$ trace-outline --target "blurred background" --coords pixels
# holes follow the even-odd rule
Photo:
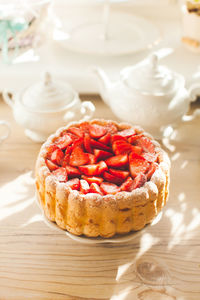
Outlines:
[[[195,25],[198,36],[200,31],[199,15],[197,22],[193,25],[189,22],[193,28],[187,28],[186,35],[183,23],[184,14],[183,7],[187,3],[183,1],[167,0],[139,0],[66,0],[6,1],[0,0],[0,45],[1,49],[0,72],[0,90],[7,88],[14,90],[22,88],[37,79],[40,74],[47,70],[53,73],[56,78],[67,80],[80,93],[99,93],[98,82],[89,68],[94,65],[99,65],[107,72],[112,79],[118,78],[120,70],[125,66],[133,65],[143,59],[150,53],[159,49],[170,48],[172,50],[162,54],[162,63],[184,75],[187,84],[192,80],[199,80],[199,48],[200,37],[194,38]],[[14,23],[5,25],[6,21]]]
[[[28,0],[24,1],[14,0],[0,0],[0,90],[6,103],[12,108],[15,120],[25,129],[25,134],[35,141],[44,141],[48,135],[60,127],[73,120],[86,119],[103,116],[108,112],[107,116],[140,125],[149,132],[159,139],[171,128],[167,136],[171,135],[173,130],[181,124],[189,124],[189,120],[199,120],[200,110],[195,111],[190,117],[184,116],[191,111],[191,102],[196,103],[200,92],[200,0],[188,0],[184,1],[166,0],[157,1],[153,0],[56,0]],[[80,100],[91,100],[83,103]],[[49,118],[52,122],[47,126]],[[62,116],[58,113],[63,110]]]

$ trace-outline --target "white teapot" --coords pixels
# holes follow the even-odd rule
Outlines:
[[[158,56],[152,53],[149,57],[134,66],[127,67],[121,71],[119,80],[115,82],[111,82],[103,70],[98,67],[94,67],[93,70],[99,79],[100,85],[100,93],[103,99],[110,107],[113,112],[119,119],[139,125],[143,127],[156,137],[160,139],[163,135],[165,129],[170,126],[175,127],[179,122],[183,120],[183,116],[188,112],[190,102],[194,100],[194,96],[196,92],[200,92],[200,84],[194,84],[188,91],[185,87],[185,81],[183,76],[170,70],[164,66],[158,65]],[[200,114],[197,113],[193,115],[195,117]]]
[[[25,134],[33,140],[37,142],[44,142],[48,136],[60,127],[71,121],[82,119],[87,120],[91,118],[95,110],[95,108],[91,101],[87,101],[81,102],[77,93],[73,90],[69,84],[52,80],[50,73],[46,72],[43,80],[32,85],[26,88],[22,91],[13,95],[13,101],[10,97],[9,94],[5,89],[3,92],[3,98],[8,105],[12,108],[16,122],[25,128]]]

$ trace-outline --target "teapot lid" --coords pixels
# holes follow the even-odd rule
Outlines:
[[[62,109],[74,99],[74,93],[75,93],[69,84],[56,81],[52,80],[52,78],[49,72],[45,72],[41,81],[34,84],[28,87],[24,92],[21,100],[24,105],[29,108],[34,110],[41,111],[54,111]]]
[[[158,56],[154,53],[153,53],[143,61],[133,66],[125,68],[121,73],[124,84],[130,88],[140,91],[140,93],[145,94],[149,94],[153,95],[160,96],[170,93],[174,91],[177,85],[176,74],[171,71],[167,68],[158,64]]]

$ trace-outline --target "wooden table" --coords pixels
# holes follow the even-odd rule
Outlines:
[[[0,119],[5,119],[11,122],[12,133],[9,139],[0,146],[0,300],[47,299],[81,299],[140,300],[184,300],[200,299],[200,166],[199,135],[200,123],[190,128],[196,137],[194,142],[186,143],[185,141],[173,142],[172,152],[169,151],[172,162],[170,197],[161,219],[157,224],[151,227],[147,227],[131,241],[121,244],[107,244],[89,245],[78,243],[67,237],[62,231],[58,232],[50,228],[45,224],[40,210],[35,201],[34,175],[33,173],[35,162],[40,146],[29,140],[13,119],[11,110],[0,99]],[[110,110],[98,99],[94,97],[94,102],[97,108],[96,117],[115,118]]]

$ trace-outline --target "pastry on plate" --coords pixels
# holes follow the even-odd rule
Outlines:
[[[182,41],[187,48],[195,52],[199,52],[200,50],[200,0],[188,0],[185,5],[182,6]]]
[[[72,123],[65,127],[58,129],[56,133],[51,135],[43,145],[38,156],[36,166],[36,188],[39,201],[46,217],[57,224],[61,228],[66,230],[75,235],[84,235],[90,237],[111,237],[117,234],[123,234],[139,230],[152,221],[162,209],[168,199],[170,162],[167,154],[152,137],[139,127],[134,127],[128,124],[105,120],[93,120],[89,122]]]

